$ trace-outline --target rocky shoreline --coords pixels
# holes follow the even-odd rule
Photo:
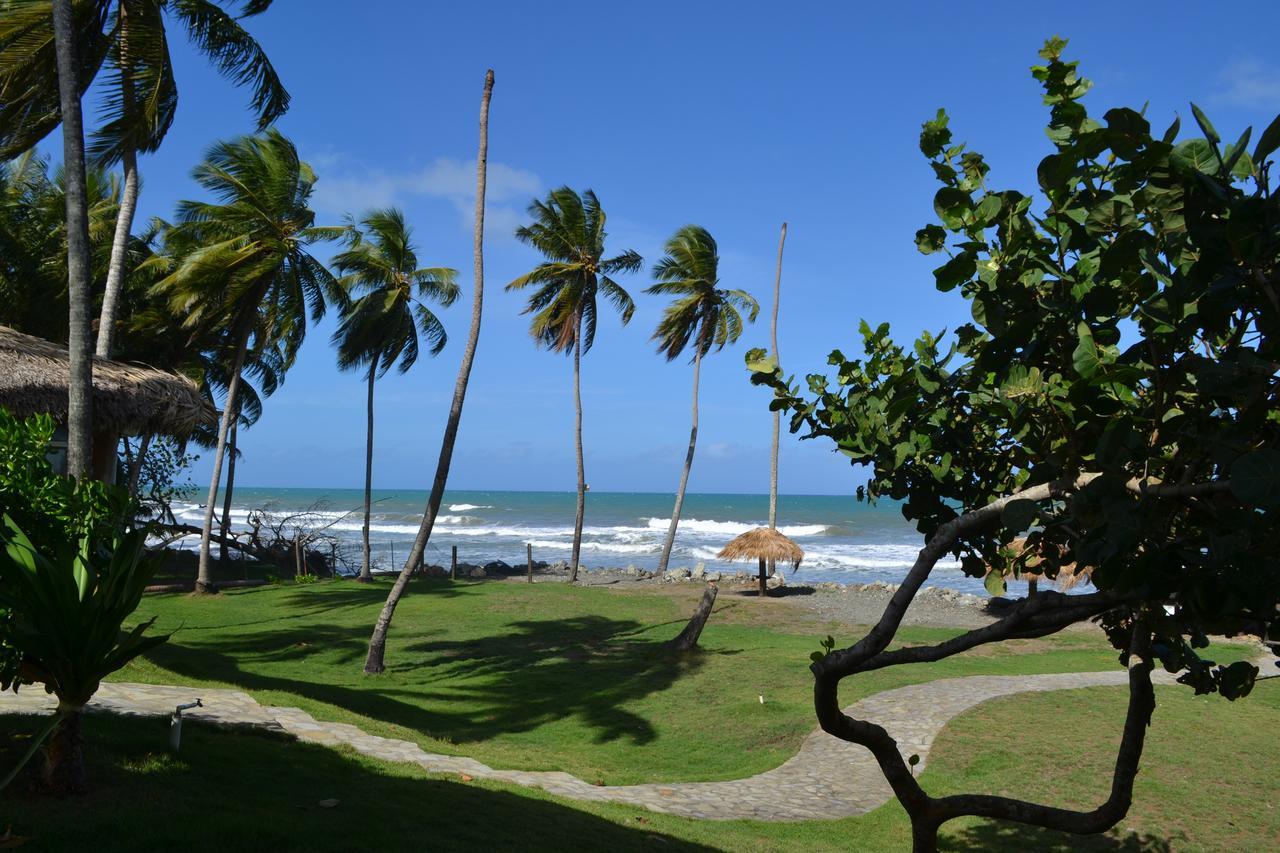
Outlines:
[[[801,582],[776,575],[768,579],[772,600],[786,602],[810,611],[821,619],[860,625],[872,624],[879,619],[898,585],[882,581],[849,584],[827,581]],[[726,592],[753,596],[759,581],[755,572],[708,571],[700,562],[693,567],[675,567],[662,576],[634,565],[622,567],[580,567],[577,583],[582,586],[607,586],[619,589],[674,588],[716,583]],[[996,600],[935,586],[925,586],[916,596],[903,621],[905,625],[967,628],[980,627],[999,618],[991,612]],[[528,577],[528,565],[495,560],[484,564],[458,563],[458,578],[522,581]],[[568,582],[569,567],[566,562],[535,561],[533,575],[538,582]],[[449,577],[449,567],[429,565],[422,570],[427,576]]]

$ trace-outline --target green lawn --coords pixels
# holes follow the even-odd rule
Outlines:
[[[187,726],[180,758],[162,753],[166,721],[92,716],[85,722],[93,792],[68,803],[18,790],[0,798],[0,825],[28,839],[23,850],[54,851],[401,850],[720,850],[897,851],[909,848],[908,823],[894,802],[860,818],[799,824],[697,822],[621,807],[578,803],[519,788],[429,777],[414,766],[391,764],[275,736]],[[1275,804],[1280,791],[1274,771],[1280,752],[1273,735],[1280,715],[1280,682],[1261,683],[1249,698],[1233,704],[1163,687],[1132,809],[1117,831],[1105,837],[1087,839],[979,821],[957,821],[945,827],[944,851],[1271,850],[1280,831]],[[954,721],[938,742],[922,781],[934,794],[980,790],[1019,793],[1082,807],[1101,799],[1126,697],[1122,687],[1010,697],[985,704]],[[0,739],[0,765],[11,763],[35,720],[8,717],[5,729],[20,736]],[[318,805],[329,798],[340,801],[330,809]]]
[[[807,658],[831,627],[811,621],[789,603],[725,595],[703,636],[701,653],[673,659],[656,646],[677,633],[692,609],[696,589],[673,595],[576,588],[565,585],[415,580],[397,612],[388,647],[388,673],[372,678],[360,672],[369,632],[388,584],[367,586],[345,581],[231,591],[216,597],[165,595],[145,598],[138,615],[159,617],[155,629],[175,632],[169,643],[116,676],[119,680],[226,686],[250,691],[263,704],[299,706],[319,719],[353,723],[372,733],[414,740],[430,751],[467,754],[499,768],[564,770],[606,784],[736,778],[769,769],[789,757],[814,725]],[[1101,670],[1118,665],[1098,632],[1073,632],[1047,640],[1004,644],[935,664],[875,672],[846,682],[845,702],[901,684],[957,675]],[[906,642],[934,641],[955,632],[914,628],[901,634]],[[1221,658],[1245,655],[1238,647],[1223,647]],[[855,638],[848,627],[834,631],[843,643]]]

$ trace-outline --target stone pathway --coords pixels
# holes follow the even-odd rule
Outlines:
[[[461,775],[539,788],[572,799],[638,805],[654,811],[696,819],[790,821],[837,818],[866,813],[893,797],[870,752],[817,730],[808,735],[797,754],[777,768],[742,780],[598,787],[565,772],[496,770],[471,758],[428,753],[415,743],[371,735],[350,724],[321,722],[298,708],[262,706],[245,692],[202,688],[103,682],[90,709],[132,715],[169,715],[176,705],[201,699],[205,707],[184,712],[184,718],[222,725],[247,726],[286,732],[302,740],[329,746],[347,745],[359,752],[382,760],[414,763],[433,773]],[[950,719],[987,700],[1019,693],[1127,684],[1125,670],[1103,672],[1016,676],[978,676],[944,679],[878,693],[844,709],[848,715],[880,723],[896,739],[905,758],[917,753],[923,770],[932,741]],[[54,708],[53,697],[29,687],[18,694],[0,693],[0,713],[40,713]],[[1158,683],[1173,683],[1173,677],[1159,670],[1152,677]],[[1270,663],[1263,665],[1264,676],[1275,669]]]

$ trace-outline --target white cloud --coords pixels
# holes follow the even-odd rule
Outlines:
[[[1280,70],[1269,66],[1254,58],[1243,58],[1231,64],[1217,76],[1222,88],[1213,99],[1220,102],[1247,107],[1272,108],[1280,102]]]
[[[459,213],[460,224],[467,229],[472,228],[476,185],[476,162],[441,157],[423,168],[399,173],[375,168],[351,166],[340,154],[326,153],[312,159],[326,161],[327,168],[321,171],[312,198],[314,209],[333,215],[360,212],[370,208],[404,204],[414,196],[448,200]],[[523,204],[539,193],[541,182],[535,173],[498,162],[489,162],[486,189],[486,232],[499,236],[509,235],[523,219]]]

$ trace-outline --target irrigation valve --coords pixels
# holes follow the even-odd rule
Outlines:
[[[182,711],[189,710],[195,708],[203,707],[201,699],[197,698],[194,702],[178,705],[171,717],[170,734],[169,742],[171,751],[175,753],[179,751],[181,738],[182,724]]]

